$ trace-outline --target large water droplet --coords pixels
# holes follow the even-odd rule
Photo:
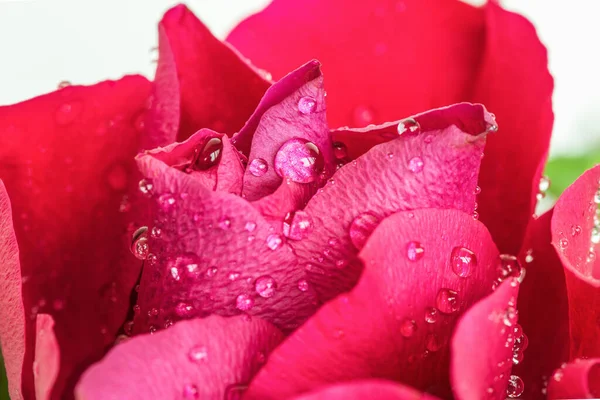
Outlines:
[[[175,196],[171,193],[165,193],[161,195],[160,195],[157,200],[159,206],[162,211],[166,212],[170,212],[174,208],[176,201]]]
[[[202,148],[197,153],[195,158],[190,166],[192,170],[206,170],[218,164],[220,159],[223,147],[222,139],[215,137],[213,137],[206,142]]]
[[[268,164],[264,159],[260,158],[255,158],[257,159],[252,160],[248,166],[248,170],[253,176],[260,177],[265,175],[268,170]]]
[[[379,218],[372,214],[367,212],[358,215],[352,222],[350,226],[349,233],[350,238],[353,244],[360,251],[373,231],[379,223]]]
[[[436,308],[432,307],[427,307],[425,310],[425,321],[428,323],[432,324],[436,322],[438,318],[438,311]]]
[[[271,234],[267,237],[266,241],[267,247],[268,247],[272,250],[275,250],[282,246],[283,240],[281,236],[277,234]]]
[[[208,351],[206,347],[204,346],[195,346],[189,351],[188,356],[188,357],[191,362],[198,363],[206,362],[208,357]]]
[[[254,303],[254,299],[250,296],[246,294],[241,294],[237,296],[236,301],[236,308],[240,310],[245,311],[249,310],[253,307]]]
[[[303,279],[298,281],[297,286],[300,291],[305,292],[308,290],[309,286],[309,284],[307,280]]]
[[[278,175],[285,178],[289,178],[291,181],[299,183],[309,183],[316,180],[324,167],[324,160],[322,155],[317,146],[313,143],[300,138],[294,138],[285,142],[276,153],[274,163],[275,170]]]
[[[503,281],[509,277],[513,277],[518,278],[520,282],[524,276],[524,270],[521,265],[518,259],[514,256],[507,254],[501,254],[499,257],[499,264],[497,268],[498,278],[499,282]]]
[[[458,276],[463,278],[467,277],[471,274],[472,270],[477,267],[477,258],[474,252],[467,248],[463,247],[456,247],[452,250],[450,262],[453,272]]]
[[[258,278],[255,283],[255,290],[261,297],[265,298],[269,298],[273,296],[275,292],[277,286],[275,281],[270,275],[266,275]]]
[[[419,123],[413,118],[406,118],[398,123],[397,129],[398,135],[409,134],[419,134],[421,129]]]
[[[145,226],[141,227],[134,232],[132,236],[132,241],[130,249],[133,255],[137,258],[141,260],[145,260],[149,254],[148,233],[147,234],[148,228]]]
[[[412,261],[417,261],[419,260],[423,257],[424,253],[424,247],[422,246],[420,242],[414,241],[410,241],[412,242],[407,243],[406,250],[407,258]]]
[[[436,298],[436,305],[438,310],[442,313],[447,314],[451,314],[457,311],[460,307],[458,299],[458,292],[447,288],[443,288],[438,291]]]
[[[200,394],[197,386],[193,384],[189,383],[189,384],[184,385],[183,392],[182,392],[184,400],[195,400],[200,398]]]
[[[298,110],[300,113],[308,115],[308,114],[312,114],[316,109],[317,105],[317,101],[312,97],[308,96],[304,96],[299,99],[298,104]]]
[[[422,158],[417,156],[410,159],[408,163],[408,168],[411,172],[416,173],[421,172],[423,169],[424,163],[422,159],[420,159]]]
[[[523,394],[524,390],[524,384],[522,380],[519,376],[515,375],[511,375],[509,379],[506,394],[509,398],[517,398]]]
[[[400,332],[403,337],[407,338],[412,337],[417,329],[417,325],[415,320],[410,319],[405,319],[401,322],[400,327]]]
[[[152,196],[153,192],[153,185],[152,180],[148,179],[141,179],[138,185],[140,192],[144,195],[148,197]]]
[[[348,154],[347,146],[344,143],[340,142],[334,142],[333,145],[333,153],[336,160],[344,160],[347,158]]]
[[[304,211],[295,211],[297,212],[288,213],[285,218],[283,224],[283,232],[285,236],[293,240],[301,240],[308,236],[312,232],[313,228],[313,224],[312,219],[308,213]]]

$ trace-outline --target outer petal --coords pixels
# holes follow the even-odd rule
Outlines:
[[[555,372],[549,382],[547,391],[549,400],[594,398],[600,398],[600,359],[596,358],[594,359],[576,359],[573,363],[567,364]]]
[[[151,335],[138,336],[117,346],[103,359],[85,372],[76,388],[76,399],[82,400],[106,399],[108,394],[113,398],[124,399],[170,399],[174,398],[219,400],[240,392],[262,365],[270,352],[283,338],[282,333],[266,322],[256,318],[241,317],[227,318],[212,316],[208,318],[179,322],[166,331]]]
[[[495,113],[500,129],[497,135],[489,138],[479,180],[482,191],[479,199],[481,219],[488,227],[501,251],[515,254],[519,251],[527,226],[535,207],[535,196],[538,190],[537,185],[532,186],[532,182],[539,182],[541,170],[537,167],[546,160],[553,122],[551,98],[554,82],[548,71],[546,49],[540,42],[532,24],[521,16],[504,10],[492,0],[486,5],[485,12],[487,29],[485,51],[477,80],[474,84],[473,100],[484,104]]]
[[[18,400],[22,398],[21,385],[21,379],[25,349],[25,320],[22,296],[21,277],[21,269],[19,259],[19,251],[13,227],[10,202],[3,183],[0,179],[0,260],[2,260],[0,264],[0,346],[6,370],[9,386],[9,393],[12,399]]]
[[[485,227],[469,215],[457,210],[441,210],[430,209],[397,213],[387,218],[376,228],[360,255],[366,266],[359,282],[351,292],[327,303],[308,321],[279,346],[252,383],[246,395],[248,399],[281,399],[317,388],[322,384],[368,378],[383,378],[397,380],[445,397],[449,395],[448,369],[449,365],[448,342],[455,322],[460,314],[491,291],[491,285],[496,276],[497,251]],[[459,278],[451,269],[451,253],[456,246],[468,248],[475,253],[477,261],[470,271],[468,278]],[[409,260],[407,250],[418,242],[422,248],[422,255],[415,261]],[[456,301],[451,309],[443,296],[451,292],[440,292],[441,288],[456,291]],[[430,307],[442,307],[450,314],[434,311],[433,323],[427,323],[425,318]]]
[[[60,365],[60,349],[54,333],[54,321],[51,315],[45,314],[38,314],[36,320],[35,360],[33,364],[33,369],[35,385],[35,396],[36,400],[47,400],[51,398],[51,393],[59,373]]]
[[[11,197],[16,234],[21,252],[20,256],[23,280],[23,298],[27,323],[26,336],[27,350],[23,370],[24,390],[27,398],[32,397],[33,385],[32,365],[36,314],[42,312],[52,315],[55,321],[55,332],[61,355],[61,371],[51,397],[62,398],[64,392],[86,365],[101,357],[108,345],[112,344],[130,306],[129,295],[139,272],[139,262],[129,253],[130,237],[126,227],[131,221],[127,211],[127,187],[137,182],[133,157],[139,149],[139,119],[150,90],[150,83],[142,77],[128,77],[116,82],[106,82],[90,87],[71,87],[15,105],[0,108],[0,174]]]
[[[435,397],[430,396],[405,386],[394,383],[381,380],[365,380],[342,384],[332,385],[304,395],[294,397],[293,400],[362,400],[366,399],[389,400],[435,400]]]
[[[270,83],[262,77],[254,67],[240,57],[236,51],[214,37],[206,27],[182,4],[171,9],[164,16],[159,27],[161,50],[160,48],[159,73],[163,63],[168,64],[174,62],[174,66],[164,67],[177,70],[178,82],[171,83],[180,87],[180,116],[178,140],[184,140],[198,129],[209,128],[219,132],[232,134],[241,128],[252,113]],[[161,102],[177,103],[177,99],[156,98]],[[156,95],[172,96],[176,95],[175,91],[165,91]],[[173,74],[168,75],[173,81]]]
[[[524,360],[513,368],[513,373],[521,377],[525,384],[525,390],[522,396],[528,399],[545,399],[543,391],[548,378],[556,368],[569,359],[569,346],[570,342],[568,300],[563,266],[551,243],[551,234],[550,225],[552,217],[552,210],[530,223],[520,256],[521,264],[526,270],[525,278],[519,290],[519,323],[528,339],[529,344],[524,353]]]
[[[552,244],[555,248],[565,269],[569,308],[571,343],[571,358],[587,356],[592,357],[600,356],[600,326],[598,322],[600,318],[600,261],[598,256],[600,248],[591,241],[594,234],[594,218],[597,214],[598,203],[594,201],[598,197],[598,192],[600,185],[600,164],[584,173],[577,181],[564,191],[555,206],[551,227],[552,231]],[[600,230],[600,222],[597,222],[596,230]]]
[[[515,309],[519,283],[516,278],[511,278],[500,285],[495,292],[476,304],[465,313],[458,323],[453,335],[451,351],[451,375],[452,387],[455,397],[460,400],[499,399],[506,399],[507,378],[511,374],[512,360],[512,345],[515,340],[513,330],[516,322],[508,317]]]
[[[309,272],[309,277],[322,300],[329,300],[339,293],[349,290],[356,282],[363,268],[356,256],[368,236],[380,220],[397,211],[425,208],[452,208],[473,214],[475,205],[477,174],[485,139],[481,136],[473,136],[486,131],[486,125],[493,123],[490,116],[481,105],[460,104],[428,112],[413,117],[421,125],[421,133],[414,135],[404,134],[394,140],[376,146],[367,153],[338,170],[330,181],[310,201],[304,210],[312,218],[314,229],[306,239],[292,243],[301,265]],[[386,135],[397,131],[398,122],[372,128]]]

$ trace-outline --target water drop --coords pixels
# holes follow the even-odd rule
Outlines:
[[[552,378],[556,381],[559,382],[562,380],[564,374],[562,370],[563,369],[557,369],[559,370],[555,371]]]
[[[249,232],[253,232],[257,226],[255,222],[252,222],[250,221],[245,224],[245,230]]]
[[[481,193],[481,188],[480,186],[476,186],[474,193],[475,194],[477,195]]]
[[[526,252],[525,258],[525,262],[528,263],[530,263],[534,261],[533,253],[533,249],[528,249]]]
[[[138,186],[141,193],[147,197],[151,197],[153,193],[153,184],[151,180],[149,179],[141,179],[139,182]]]
[[[322,155],[317,146],[313,143],[300,138],[294,138],[285,142],[276,153],[274,162],[275,170],[279,176],[287,178],[296,183],[309,183],[316,180],[324,167],[324,160]]]
[[[417,261],[421,259],[423,257],[424,253],[424,248],[421,244],[421,243],[416,241],[412,241],[406,244],[406,252],[407,258],[411,261]]]
[[[349,233],[350,238],[353,244],[360,251],[373,231],[379,223],[379,219],[374,215],[367,212],[358,215],[352,222],[350,226]]]
[[[231,224],[231,220],[227,217],[222,217],[218,222],[218,227],[223,230],[226,230],[230,228]]]
[[[282,246],[283,240],[281,236],[277,234],[271,234],[267,237],[266,241],[267,245],[271,250],[275,250]]]
[[[417,329],[417,325],[415,321],[410,319],[405,319],[401,322],[400,327],[400,332],[403,337],[408,338],[414,335],[414,334]]]
[[[486,132],[490,133],[494,133],[498,131],[498,126],[495,122],[493,123],[488,123],[486,128]]]
[[[157,239],[162,235],[162,231],[159,227],[155,226],[154,226],[151,231],[151,237]]]
[[[175,281],[179,281],[180,279],[180,273],[178,268],[174,266],[170,268],[170,274]]]
[[[184,302],[180,302],[176,305],[175,310],[176,314],[181,317],[186,317],[190,315],[193,310],[193,308],[191,305]]]
[[[515,325],[517,323],[518,319],[518,314],[517,310],[513,307],[509,306],[506,310],[503,318],[503,322],[505,326],[511,327]]]
[[[562,238],[559,240],[559,244],[560,248],[564,250],[564,249],[568,247],[568,240],[566,238]]]
[[[261,297],[265,298],[269,298],[273,296],[275,292],[277,286],[275,281],[270,275],[266,275],[258,278],[255,283],[255,290]]]
[[[392,160],[394,156],[394,154],[390,152],[389,154],[388,152],[386,156],[388,160]]]
[[[596,226],[595,225],[592,229],[591,238],[591,242],[594,244],[600,244],[600,227]],[[561,247],[565,249],[566,245],[564,246],[563,247],[561,243]]]
[[[206,362],[208,355],[208,351],[206,347],[204,346],[195,346],[189,351],[188,356],[188,357],[191,362],[198,363]]]
[[[424,164],[423,160],[419,157],[418,156],[410,159],[408,163],[408,168],[411,172],[416,173],[421,172],[423,169]]]
[[[189,384],[184,385],[183,392],[182,392],[184,400],[195,400],[200,398],[200,394],[196,385],[187,383]]]
[[[215,276],[218,271],[219,270],[215,267],[211,267],[206,270],[206,277],[211,278]]]
[[[524,269],[522,267],[519,261],[515,256],[507,254],[501,254],[499,257],[499,263],[497,268],[498,278],[499,282],[503,281],[509,277],[513,277],[520,278],[523,274]]]
[[[572,233],[571,231],[573,237],[578,236],[580,233],[581,235],[582,230],[581,226],[577,225],[573,225],[571,228]]]
[[[298,281],[297,286],[300,291],[305,292],[308,290],[309,286],[307,280],[303,279]]]
[[[443,288],[438,291],[436,298],[436,305],[438,310],[442,313],[447,314],[451,314],[458,311],[459,307],[458,296],[458,292],[447,288]]]
[[[373,123],[374,119],[374,114],[372,110],[368,107],[363,105],[358,105],[354,110],[353,116],[354,124],[358,127],[363,127]]]
[[[257,159],[252,160],[248,166],[248,170],[253,176],[260,177],[265,175],[268,170],[268,164],[264,159],[260,158],[255,158]]]
[[[130,249],[133,255],[137,258],[141,260],[145,260],[149,254],[148,233],[147,235],[148,228],[145,226],[141,227],[134,232],[132,236],[132,241]]]
[[[308,213],[304,211],[295,211],[297,212],[288,213],[285,218],[283,224],[283,232],[285,236],[293,240],[301,240],[305,238],[312,232],[313,228],[313,224],[312,219]]]
[[[241,294],[237,296],[236,301],[236,308],[240,310],[245,311],[249,310],[253,307],[254,303],[254,299],[248,295],[246,294]]]
[[[57,87],[59,89],[63,89],[63,88],[71,86],[72,84],[71,82],[67,80],[60,81]]]
[[[523,394],[524,390],[524,384],[521,378],[520,377],[515,375],[511,375],[509,379],[506,394],[509,398],[517,398]]]
[[[197,152],[190,166],[191,170],[206,170],[218,164],[222,153],[223,145],[222,140],[217,137],[213,137],[208,140],[204,145],[201,150]]]
[[[436,322],[438,318],[438,311],[436,308],[432,307],[427,307],[425,310],[425,321],[428,323],[432,324]]]
[[[439,350],[440,350],[443,345],[442,341],[440,339],[436,334],[432,333],[431,333],[427,335],[426,340],[426,349],[431,352],[435,352]]]
[[[308,96],[304,96],[299,99],[298,104],[298,111],[301,113],[306,115],[311,114],[316,111],[317,104],[316,100],[312,97]]]
[[[176,200],[173,194],[169,193],[164,193],[158,197],[158,204],[161,210],[165,212],[169,212],[173,209],[176,202]]]
[[[550,187],[551,182],[549,178],[546,176],[542,176],[540,179],[538,186],[538,192],[535,197],[539,200],[543,199],[546,195],[546,194]]]
[[[477,258],[474,252],[467,248],[463,247],[455,247],[452,251],[450,261],[453,272],[458,276],[464,278],[468,277],[471,273],[473,269],[477,268]]]
[[[334,142],[333,145],[333,153],[336,160],[344,160],[347,158],[348,154],[347,146],[344,143],[340,142]]]
[[[412,134],[416,134],[420,133],[420,128],[421,130],[419,123],[413,118],[408,118],[399,122],[397,128],[398,135],[402,135],[406,133]]]

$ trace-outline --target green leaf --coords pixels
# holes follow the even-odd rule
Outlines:
[[[0,350],[0,400],[11,400],[9,399],[8,390],[8,383],[4,366],[2,355]]]
[[[600,163],[600,149],[596,149],[585,155],[572,157],[556,157],[549,160],[545,169],[545,175],[551,179],[551,185],[548,192],[558,198],[562,192],[576,180],[582,173]]]

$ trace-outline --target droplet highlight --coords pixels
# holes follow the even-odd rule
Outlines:
[[[298,183],[309,183],[317,180],[324,167],[324,158],[317,146],[313,143],[300,138],[295,138],[289,140],[282,145],[275,155],[274,166],[276,173],[283,178],[288,178],[292,181]]]

